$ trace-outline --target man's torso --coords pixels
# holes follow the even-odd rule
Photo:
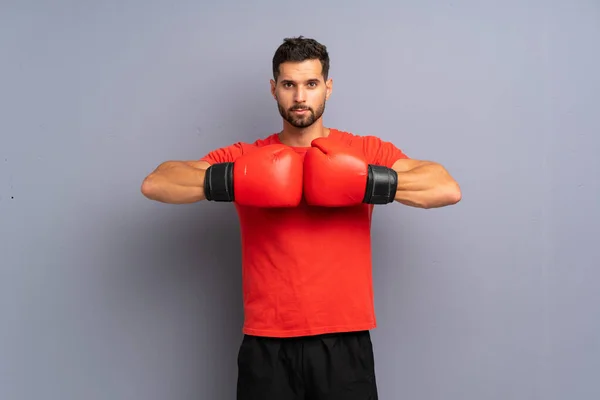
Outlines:
[[[376,327],[372,286],[371,249],[370,231],[373,206],[365,204],[339,208],[309,206],[304,201],[296,208],[259,208],[236,205],[241,227],[242,245],[242,270],[245,319],[243,332],[251,335],[277,337],[303,336],[330,333],[368,330]],[[363,150],[369,163],[392,164],[395,160],[406,156],[392,145],[373,137],[362,137],[331,129],[330,139],[344,141],[350,146]],[[276,133],[250,144],[240,143],[212,153],[204,158],[212,162],[235,161],[236,156],[249,152],[254,148],[280,143]],[[299,154],[304,155],[308,148],[294,148]]]

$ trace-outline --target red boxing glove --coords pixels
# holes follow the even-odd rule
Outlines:
[[[321,206],[338,207],[357,205],[362,203],[373,204],[386,204],[394,201],[397,188],[397,173],[393,169],[382,166],[371,165],[366,162],[362,153],[342,143],[326,138],[319,138],[312,141],[311,148],[307,151],[304,161],[304,195],[308,204]]]
[[[302,196],[302,180],[303,172],[302,157],[292,149],[282,144],[274,144],[258,148],[233,162],[214,164],[206,170],[204,185],[205,196],[208,201],[233,202],[246,206],[267,207],[294,207],[300,204]]]

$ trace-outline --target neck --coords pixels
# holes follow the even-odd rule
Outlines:
[[[327,137],[329,134],[329,128],[324,127],[321,120],[320,120],[309,127],[303,128],[298,128],[291,125],[286,121],[284,121],[283,129],[279,134],[279,139],[282,143],[292,147],[310,147],[312,140],[321,137]]]

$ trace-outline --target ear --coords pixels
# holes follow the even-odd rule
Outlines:
[[[326,99],[330,99],[329,98],[331,95],[333,87],[333,82],[332,78],[329,78],[326,82]]]
[[[271,89],[271,93],[274,99],[276,99],[275,88],[276,90],[276,83],[272,78],[270,81]]]

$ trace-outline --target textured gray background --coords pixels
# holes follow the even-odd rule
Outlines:
[[[447,166],[463,187],[463,201],[455,207],[426,211],[395,205],[377,208],[374,224],[374,271],[379,327],[373,334],[382,400],[586,400],[600,398],[599,196],[600,4],[596,1],[402,1],[344,2],[190,1],[1,1],[0,12],[0,400],[155,400],[234,399],[237,355],[242,320],[241,305],[239,231],[233,207],[224,204],[166,205],[145,200],[139,190],[142,178],[164,159],[197,159],[211,149],[240,140],[250,141],[280,129],[280,119],[269,91],[271,55],[284,37],[304,34],[324,42],[330,49],[335,90],[326,110],[326,125],[391,140],[412,157],[437,160]]]

